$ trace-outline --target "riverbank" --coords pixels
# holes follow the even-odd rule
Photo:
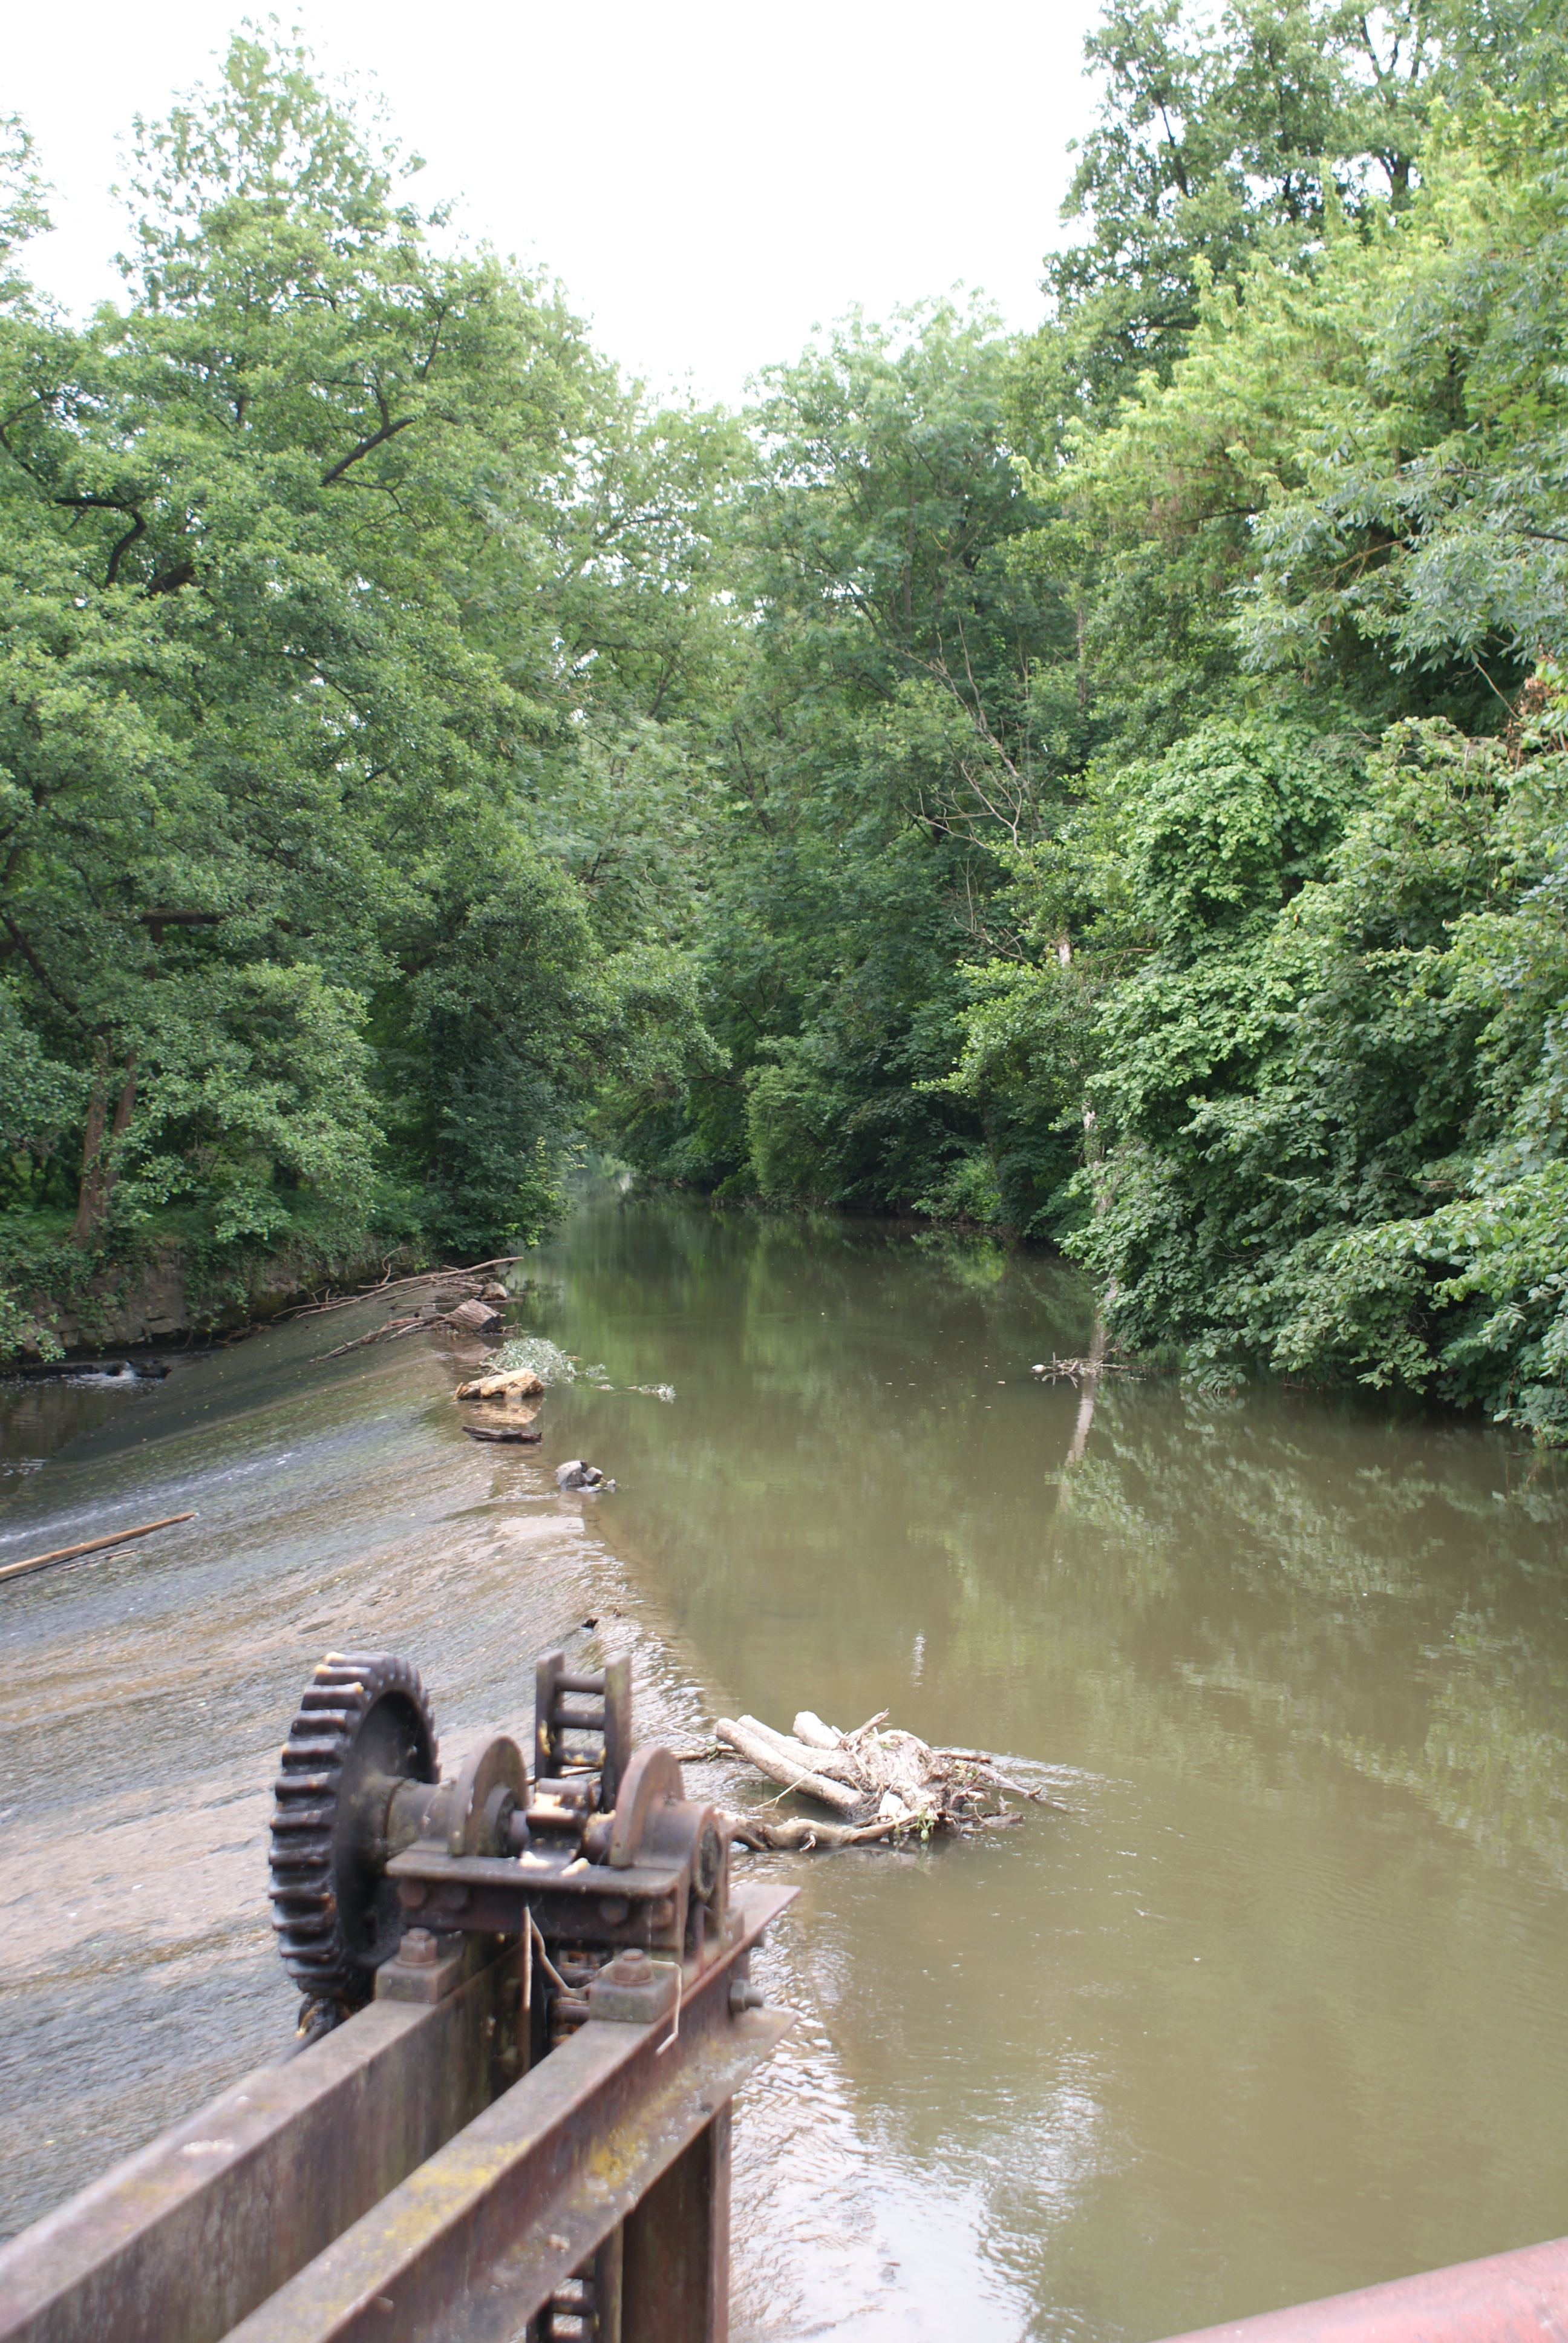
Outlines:
[[[222,1244],[206,1231],[169,1225],[110,1252],[89,1252],[71,1245],[65,1232],[10,1216],[0,1222],[0,1365],[47,1363],[59,1358],[177,1343],[266,1323],[328,1286],[352,1288],[424,1266],[413,1252],[367,1232],[332,1241],[297,1230],[272,1246]]]

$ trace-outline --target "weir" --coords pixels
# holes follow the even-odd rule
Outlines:
[[[573,1675],[558,1652],[538,1663],[533,1774],[508,1737],[486,1742],[449,1781],[437,1779],[434,1725],[417,1672],[391,1655],[332,1656],[317,1670],[282,1753],[272,1833],[272,1906],[284,1959],[306,1994],[298,2041],[0,2250],[0,2335],[8,2343],[337,2343],[451,2338],[453,2343],[721,2343],[728,2333],[731,2097],[793,2022],[749,1981],[750,1953],[795,1891],[765,1886],[730,1896],[726,1829],[715,1808],[686,1798],[678,1761],[658,1746],[630,1752],[630,1663]]]

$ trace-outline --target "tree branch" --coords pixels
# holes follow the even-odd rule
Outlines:
[[[46,991],[72,1016],[81,1020],[83,1013],[79,1004],[71,995],[54,981],[41,961],[31,941],[8,913],[0,913],[15,950],[20,951]]]
[[[410,426],[417,418],[409,417],[387,424],[378,431],[364,439],[344,458],[323,475],[321,484],[323,488],[333,484],[357,462]]]

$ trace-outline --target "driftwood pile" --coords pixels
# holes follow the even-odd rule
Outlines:
[[[776,1820],[756,1811],[731,1817],[736,1840],[756,1850],[838,1847],[943,1834],[969,1836],[1017,1824],[1022,1815],[1007,1803],[1010,1796],[1050,1806],[1057,1802],[1005,1776],[990,1754],[974,1749],[933,1747],[905,1730],[887,1729],[885,1710],[851,1733],[841,1733],[806,1710],[796,1716],[790,1735],[782,1735],[753,1716],[717,1720],[717,1736],[769,1780],[829,1810],[836,1820],[795,1817]]]

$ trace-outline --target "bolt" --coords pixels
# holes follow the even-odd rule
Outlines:
[[[627,1948],[616,1956],[605,1972],[607,1979],[618,1985],[639,1986],[648,1984],[651,1980],[652,1966],[646,1952],[636,1948]]]
[[[729,2004],[731,2014],[738,2016],[748,2011],[766,2007],[766,1996],[762,1988],[749,1982],[739,1979],[732,1982],[729,1991]]]
[[[401,1941],[399,1956],[405,1964],[414,1966],[434,1966],[437,1959],[437,1945],[435,1936],[427,1929],[417,1927],[406,1931]]]

